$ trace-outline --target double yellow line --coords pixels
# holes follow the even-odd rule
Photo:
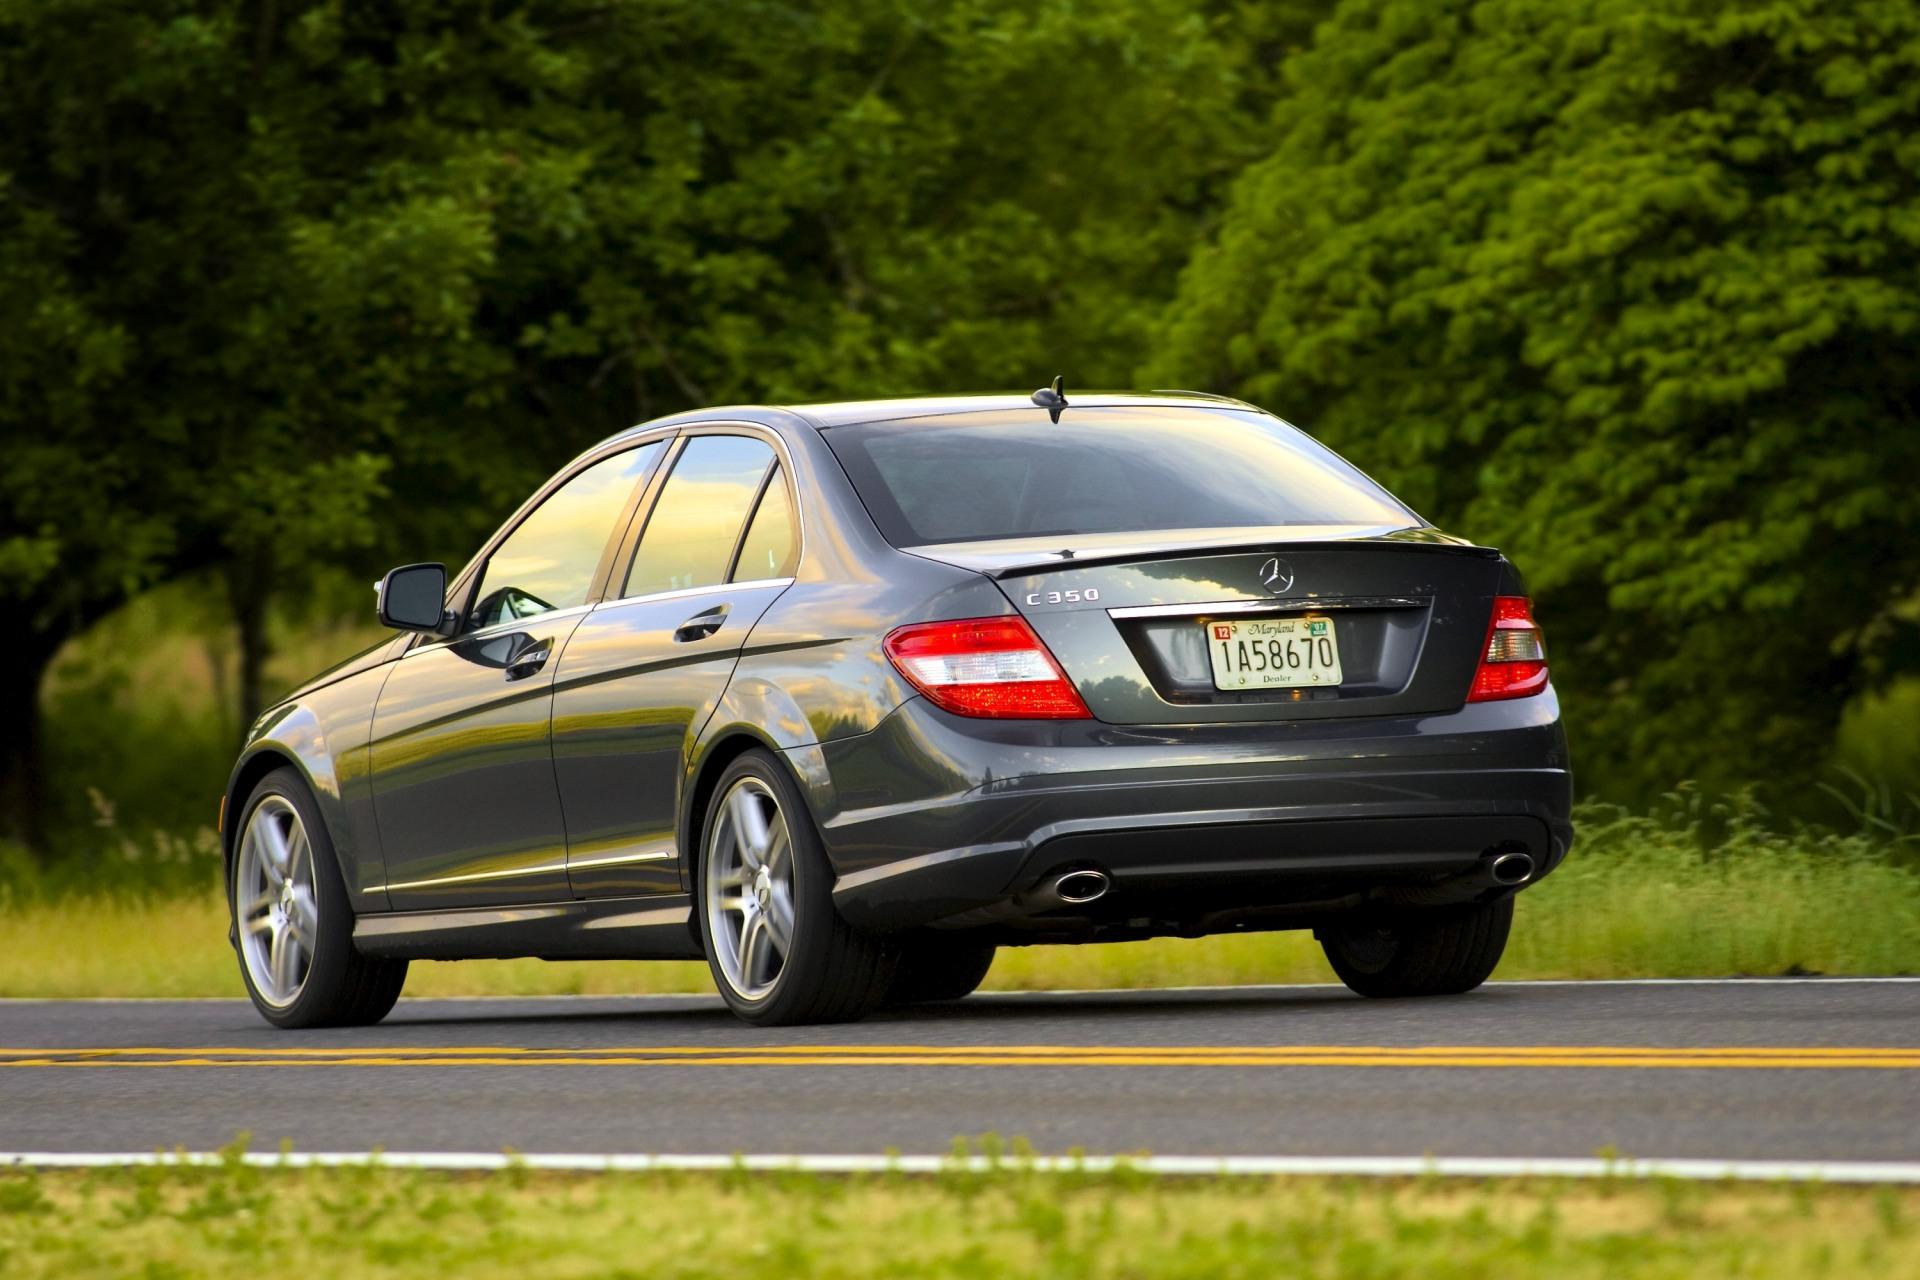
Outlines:
[[[0,1048],[0,1068],[139,1067],[151,1068],[296,1066],[415,1067],[523,1066],[821,1066],[1220,1067],[1703,1069],[1837,1069],[1920,1070],[1920,1047],[1694,1047],[1502,1045],[1439,1046],[1356,1046],[918,1045],[818,1044],[532,1048],[503,1046],[271,1047],[219,1046]]]

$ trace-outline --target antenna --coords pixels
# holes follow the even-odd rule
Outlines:
[[[1057,423],[1063,410],[1069,405],[1064,392],[1064,375],[1056,375],[1049,387],[1040,388],[1032,393],[1031,398],[1034,403],[1048,411],[1052,422]]]

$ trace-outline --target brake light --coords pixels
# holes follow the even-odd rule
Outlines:
[[[902,626],[887,635],[882,645],[890,661],[910,683],[938,707],[962,716],[1015,719],[1091,719],[1083,700],[1033,629],[1017,615]]]
[[[1542,633],[1532,617],[1530,599],[1520,596],[1496,596],[1486,643],[1467,701],[1478,702],[1524,697],[1539,693],[1547,687],[1548,674]]]

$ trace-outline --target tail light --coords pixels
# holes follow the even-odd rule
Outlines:
[[[1480,702],[1531,696],[1545,689],[1549,680],[1542,633],[1532,617],[1530,599],[1520,596],[1496,596],[1486,644],[1467,701]]]
[[[1010,719],[1086,719],[1091,713],[1044,644],[1025,621],[1017,615],[909,625],[894,630],[883,641],[884,652],[902,675],[935,705],[962,716]]]

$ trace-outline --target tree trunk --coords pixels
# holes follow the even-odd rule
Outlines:
[[[44,676],[59,645],[48,638],[30,633],[15,636],[7,661],[0,669],[0,838],[22,842],[31,849],[45,855],[47,790],[39,696]]]
[[[264,704],[264,668],[269,655],[268,608],[272,566],[270,553],[263,550],[229,563],[225,570],[230,608],[237,632],[238,646],[238,669],[235,685],[238,734],[243,735]]]

